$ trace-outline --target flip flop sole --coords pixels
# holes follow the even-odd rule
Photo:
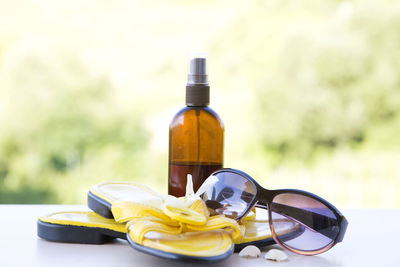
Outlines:
[[[189,262],[214,262],[221,261],[227,258],[233,253],[234,249],[234,244],[232,244],[231,248],[225,253],[221,255],[208,257],[202,257],[185,255],[168,252],[140,245],[135,242],[130,238],[129,234],[127,234],[127,239],[130,246],[139,251],[150,255],[172,260],[177,260]]]
[[[234,252],[239,252],[245,247],[251,245],[253,245],[260,248],[263,247],[276,244],[275,240],[272,238],[268,238],[266,239],[265,239],[249,242],[239,244],[235,244]]]
[[[97,227],[77,226],[74,225],[56,224],[45,222],[38,220],[37,225],[37,232],[38,236],[44,239],[51,241],[70,243],[93,244],[103,244],[111,241],[116,238],[126,239],[126,233],[111,230]]]
[[[91,192],[89,190],[88,195],[88,203],[87,203],[89,208],[105,218],[109,218],[114,219],[111,209],[112,204],[103,199],[95,195]]]

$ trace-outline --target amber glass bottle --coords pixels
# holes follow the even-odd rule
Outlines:
[[[177,197],[185,196],[186,186],[187,174],[192,174],[194,189],[196,191],[209,175],[223,166],[223,141],[224,129],[222,121],[217,114],[212,109],[208,107],[209,101],[209,88],[206,67],[206,58],[202,57],[191,58],[188,79],[188,83],[186,87],[186,107],[179,111],[174,117],[170,125],[169,134],[169,180],[168,193]]]

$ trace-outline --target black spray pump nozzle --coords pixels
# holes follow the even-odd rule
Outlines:
[[[186,106],[207,106],[209,103],[209,90],[207,70],[207,58],[204,56],[196,56],[191,58],[189,65],[189,69],[188,80],[186,88]]]
[[[188,82],[186,83],[189,85],[194,85],[198,84],[200,85],[204,85],[208,84],[207,65],[207,58],[203,56],[198,56],[191,58],[189,66]]]

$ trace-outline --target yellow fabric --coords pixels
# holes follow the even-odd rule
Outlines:
[[[160,215],[160,213],[153,213],[158,216],[149,216],[130,220],[127,224],[128,233],[131,239],[138,244],[168,252],[191,256],[206,257],[222,255],[230,250],[233,244],[233,239],[238,239],[244,231],[235,220],[230,219],[223,216],[218,216],[208,217],[208,211],[203,201],[201,200],[195,202],[190,208],[182,209],[183,208],[164,207],[163,212],[172,220],[178,222],[178,226],[174,226],[167,222],[163,219],[164,215]],[[136,205],[135,208],[141,208]],[[141,213],[137,210],[136,213]],[[141,206],[145,209],[148,208]]]
[[[228,232],[221,230],[202,232],[188,232],[177,235],[165,234],[157,234],[154,238],[150,237],[143,240],[143,246],[149,247],[167,252],[190,256],[203,257],[209,257],[222,255],[226,253],[231,249],[233,244],[231,236]]]
[[[173,225],[178,226],[179,224],[177,221],[170,219],[170,217],[164,214],[162,210],[140,203],[129,202],[125,201],[126,202],[117,202],[112,204],[111,210],[113,214],[115,221],[122,223],[141,218],[148,217],[156,217],[161,219],[168,225]]]
[[[238,241],[242,238],[241,235],[244,231],[244,226],[239,225],[236,221],[226,217],[219,215],[217,216],[210,217],[206,224],[202,226],[186,224],[182,224],[176,227],[165,224],[161,219],[154,217],[149,217],[140,219],[136,219],[128,222],[127,227],[129,229],[129,233],[132,239],[138,244],[142,244],[146,233],[153,231],[169,234],[179,234],[189,232],[205,232],[214,230],[218,230],[222,229],[231,234],[233,240]]]
[[[243,222],[249,220],[255,220],[256,218],[256,208],[254,207],[241,221]]]
[[[224,216],[225,215],[217,215],[215,216],[209,217],[205,225],[200,226],[194,225],[189,225],[191,224],[186,225],[187,229],[191,231],[207,231],[220,229],[224,229],[231,233],[232,237],[235,242],[240,242],[241,238],[244,233],[245,229],[243,225],[240,225],[234,220]]]
[[[151,231],[155,231],[161,233],[172,234],[176,235],[182,233],[182,225],[176,227],[165,224],[163,220],[159,218],[155,217],[147,217],[145,218],[132,220],[127,224],[127,228],[132,239],[134,241],[139,244],[142,244],[146,234]]]
[[[203,215],[208,218],[210,214],[208,209],[204,201],[200,200],[196,200],[190,208],[197,212]]]
[[[187,231],[186,225],[182,225],[178,227],[168,226],[161,219],[154,217],[148,217],[146,218],[133,220],[127,223],[128,232],[131,239],[138,244],[168,252],[191,256],[206,257],[222,255],[231,249],[232,245],[232,235],[223,229],[211,230],[206,230],[197,232],[191,231]]]
[[[89,191],[96,196],[110,203],[129,201],[135,201],[138,197],[142,198],[142,196],[145,192],[146,197],[150,198],[158,195],[158,193],[147,186],[140,183],[132,182],[122,181],[120,182],[105,182],[92,186]]]
[[[249,220],[243,221],[243,225],[245,226],[245,232],[242,239],[241,238],[240,243],[235,242],[235,244],[245,243],[250,242],[267,239],[268,238],[272,238],[272,234],[269,225],[268,221],[260,220],[255,220],[257,219],[253,220]]]
[[[163,210],[164,214],[171,218],[173,220],[186,224],[201,226],[205,225],[207,221],[207,217],[190,208],[183,208],[173,207],[169,205],[165,205]]]
[[[234,220],[221,215],[209,217],[208,218],[202,214],[207,214],[205,205],[201,204],[199,201],[204,202],[200,200],[194,203],[190,209],[185,209],[186,215],[182,216],[177,215],[172,218],[159,210],[155,210],[144,205],[133,203],[123,202],[125,203],[118,203],[117,211],[125,211],[124,217],[119,217],[119,221],[122,221],[121,218],[130,218],[126,228],[128,228],[132,239],[139,244],[143,244],[144,237],[147,232],[154,231],[170,234],[180,234],[186,232],[204,232],[214,230],[223,229],[232,235],[233,240],[238,241],[242,238],[242,235],[245,231],[244,226],[241,226]],[[131,211],[133,212],[130,216],[125,213]],[[182,211],[182,209],[174,209],[174,211]],[[169,215],[169,209],[164,209],[163,211],[167,210]],[[198,221],[199,216],[202,220]],[[169,219],[165,219],[166,215]]]

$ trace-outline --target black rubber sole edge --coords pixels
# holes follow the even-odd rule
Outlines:
[[[42,238],[50,241],[70,243],[91,244],[103,244],[111,241],[116,238],[126,239],[126,233],[115,231],[108,229],[93,227],[82,226],[66,225],[56,224],[45,222],[38,220],[37,225],[37,232],[38,236]]]
[[[114,218],[112,213],[111,210],[111,203],[108,202],[103,199],[100,198],[89,191],[88,192],[88,203],[87,203],[89,208],[100,215],[106,218]]]
[[[156,249],[147,247],[136,243],[130,238],[129,234],[127,234],[127,239],[130,246],[139,251],[150,255],[159,257],[171,260],[177,260],[189,262],[216,262],[221,261],[226,259],[231,255],[233,254],[234,250],[234,245],[232,244],[231,248],[225,253],[221,255],[217,256],[207,257],[201,257],[184,255],[168,252],[163,251]]]
[[[271,238],[259,240],[258,241],[246,242],[248,243],[235,244],[235,247],[234,252],[239,252],[245,247],[251,245],[253,245],[259,248],[261,248],[267,246],[276,244],[275,240],[271,237]]]

